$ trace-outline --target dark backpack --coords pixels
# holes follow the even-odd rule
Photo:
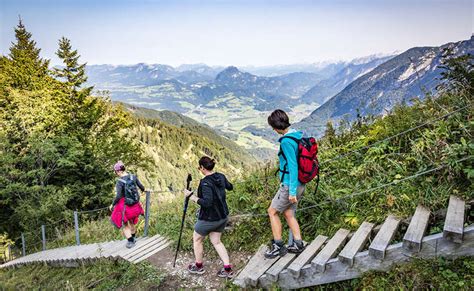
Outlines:
[[[319,164],[317,156],[318,150],[318,146],[315,138],[313,137],[299,139],[289,136],[284,136],[279,139],[280,143],[284,138],[288,138],[296,142],[298,146],[298,153],[297,157],[298,169],[298,179],[301,183],[305,184],[309,182],[318,176],[317,182],[319,185]],[[283,180],[284,175],[289,173],[287,170],[287,163],[284,169],[279,169],[283,173],[282,180]],[[279,156],[280,154],[287,161],[288,161],[280,146]]]
[[[124,182],[124,194],[125,204],[130,206],[135,204],[139,202],[140,195],[139,195],[136,183],[136,179],[137,178],[130,174],[130,178],[126,179],[119,179],[123,184]]]

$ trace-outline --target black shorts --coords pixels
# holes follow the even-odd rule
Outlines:
[[[222,233],[224,230],[227,224],[228,220],[228,218],[226,218],[221,220],[215,221],[197,220],[196,225],[195,223],[194,229],[196,232],[202,236],[206,236],[210,233],[213,232],[217,232]]]

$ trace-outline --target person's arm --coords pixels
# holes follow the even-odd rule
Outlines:
[[[287,140],[285,140],[281,142],[281,147],[284,154],[286,158],[287,165],[287,169],[289,173],[289,195],[292,196],[296,196],[297,194],[298,180],[298,167],[297,158],[295,154],[295,150],[291,143],[291,141]]]
[[[136,181],[136,185],[139,187],[142,192],[146,191],[145,190],[145,187],[143,185],[139,180],[137,176],[134,176]]]
[[[208,208],[212,206],[213,204],[213,192],[211,187],[212,186],[207,183],[209,182],[203,182],[202,185],[202,197],[198,198],[196,195],[195,198],[192,200],[194,201],[202,207],[204,208]]]
[[[225,182],[225,189],[230,191],[233,190],[233,185],[226,179],[228,178],[224,176]]]
[[[123,192],[123,183],[122,183],[119,181],[116,182],[116,188],[115,186],[116,192],[116,196],[113,201],[112,204],[114,207],[117,204],[120,199],[121,198],[122,198],[124,193]]]

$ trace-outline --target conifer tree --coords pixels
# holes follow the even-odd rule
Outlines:
[[[49,61],[41,58],[40,53],[41,49],[36,47],[36,42],[32,38],[32,34],[26,30],[26,29],[20,17],[18,26],[15,29],[15,34],[16,42],[13,42],[10,48],[9,61],[4,67],[7,76],[9,76],[9,84],[14,88],[27,90],[31,90],[41,88],[45,83],[45,77],[47,76],[48,72]]]
[[[336,136],[336,132],[331,121],[329,120],[326,125],[325,133],[324,134],[324,138],[329,142],[327,143],[332,144],[333,141]]]
[[[87,80],[87,77],[85,73],[85,69],[86,63],[79,64],[79,60],[80,56],[77,51],[78,50],[73,50],[69,39],[62,37],[59,41],[59,47],[56,54],[62,61],[66,67],[60,68],[55,68],[54,71],[55,76],[64,80],[69,88],[73,91],[77,91]],[[89,95],[93,87],[89,87],[84,89],[84,95]]]

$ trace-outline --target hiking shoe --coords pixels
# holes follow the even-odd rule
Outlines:
[[[291,253],[295,254],[299,254],[304,251],[305,247],[305,245],[301,242],[302,243],[298,243],[294,241],[292,245],[287,247],[288,252]]]
[[[133,248],[135,245],[135,241],[127,241],[126,246],[126,248]]]
[[[188,266],[188,271],[193,274],[201,275],[204,274],[205,271],[203,266],[199,267],[194,263]]]
[[[282,256],[281,257],[287,254],[288,250],[287,249],[283,244],[284,243],[278,244],[274,242],[276,241],[272,240],[271,243],[271,247],[265,252],[264,257],[268,259],[270,259],[274,258],[278,256]]]
[[[222,268],[217,274],[218,277],[223,278],[233,278],[234,276],[234,272],[232,270],[228,271],[225,270],[225,268]]]

